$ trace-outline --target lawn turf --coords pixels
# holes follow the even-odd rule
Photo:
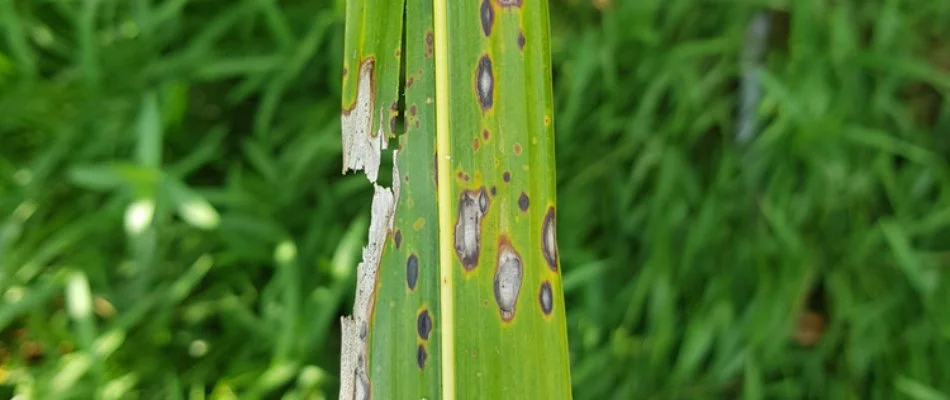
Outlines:
[[[944,276],[950,263],[950,40],[950,1],[555,0],[551,5],[556,113],[560,245],[567,300],[575,399],[765,398],[950,399],[950,290]],[[0,399],[21,393],[26,398],[336,398],[340,315],[350,309],[354,271],[365,236],[372,189],[361,175],[341,176],[339,118],[342,63],[342,1],[195,0],[69,1],[0,0]],[[743,62],[750,21],[761,11],[771,20],[758,73],[761,95],[753,109],[758,126],[751,141],[737,144]],[[125,213],[154,205],[153,225],[125,227]]]

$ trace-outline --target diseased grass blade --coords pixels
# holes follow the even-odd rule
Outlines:
[[[477,3],[436,0],[435,24],[439,171],[443,319],[448,321],[442,330],[445,353],[443,365],[444,399],[489,397],[558,399],[571,397],[564,304],[557,253],[553,114],[547,1],[536,0],[483,0]]]
[[[347,34],[343,122],[344,169],[362,169],[376,186],[368,244],[363,253],[353,320],[344,320],[341,398],[571,398],[563,292],[557,255],[552,101],[547,4],[540,1],[488,0],[469,6],[441,1],[405,3],[404,27],[393,23],[394,5],[372,0],[347,3]],[[378,185],[381,158],[400,121],[403,127],[393,154],[394,165],[391,190]],[[391,84],[402,75],[401,99]]]
[[[357,274],[357,292],[352,319],[343,319],[343,339],[341,359],[341,398],[365,399],[373,393],[382,398],[402,398],[417,396],[435,387],[438,378],[430,374],[430,384],[405,376],[411,371],[422,369],[413,367],[419,357],[416,353],[426,351],[421,342],[417,348],[415,333],[417,311],[407,298],[412,289],[407,287],[405,271],[400,279],[395,264],[401,264],[404,272],[409,264],[397,251],[402,238],[393,233],[396,202],[413,204],[400,197],[398,168],[394,169],[393,188],[385,188],[377,185],[382,150],[387,148],[391,137],[395,137],[399,101],[404,3],[400,1],[370,0],[347,2],[346,13],[343,98],[343,154],[344,170],[363,170],[375,187],[368,241]],[[434,252],[437,242],[421,241],[413,245],[418,247],[415,266],[418,274],[418,257]],[[436,212],[421,201],[418,210],[425,214]],[[408,230],[405,235],[415,237],[414,233]],[[422,251],[426,245],[432,249]]]
[[[429,2],[406,2],[404,91],[403,130],[395,153],[396,171],[393,176],[394,186],[398,187],[393,227],[382,258],[371,337],[371,366],[372,392],[379,398],[439,398],[441,370],[439,331],[443,322],[440,318],[438,278],[438,258],[439,234],[436,177],[433,163],[435,148],[435,122],[432,52],[432,8]]]

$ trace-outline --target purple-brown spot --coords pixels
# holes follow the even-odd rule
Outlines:
[[[523,33],[524,32],[519,31],[517,41],[519,49],[523,51],[523,50],[525,43],[525,37]]]
[[[417,348],[417,366],[422,370],[425,366],[426,361],[428,356],[426,351],[423,345],[419,344]]]
[[[486,37],[490,36],[492,27],[494,20],[494,10],[489,0],[483,0],[480,9],[480,16],[483,32]]]
[[[505,171],[503,174],[503,179],[505,183],[510,182],[511,176],[510,172],[509,171]]]
[[[414,104],[409,106],[409,114],[412,116],[416,116],[417,112],[417,106]]]
[[[553,307],[553,294],[551,286],[548,281],[544,281],[541,286],[539,292],[539,302],[542,310],[545,315],[548,316],[551,314]]]
[[[491,59],[487,54],[481,56],[476,69],[475,80],[475,87],[479,103],[483,112],[489,111],[493,105],[493,99],[494,79]]]
[[[516,155],[520,155],[522,152],[522,148],[520,144],[514,144],[513,149],[513,150]]]
[[[492,196],[496,196],[497,193],[496,186],[492,185],[490,188],[490,193]]]
[[[414,290],[416,286],[418,278],[419,270],[419,263],[418,258],[415,254],[411,254],[407,259],[406,268],[406,277],[407,285],[410,290]]]
[[[554,207],[552,206],[547,209],[542,228],[542,250],[546,261],[549,267],[552,271],[557,272],[558,268],[558,253],[556,239],[555,212]]]
[[[399,249],[401,244],[402,239],[402,235],[401,230],[397,229],[394,234],[393,238],[394,242],[395,249]]]
[[[529,207],[529,198],[525,192],[522,192],[519,197],[518,202],[519,207],[523,212],[527,212],[527,211]]]
[[[483,129],[482,135],[483,139],[487,141],[489,138],[490,137],[490,133],[488,129]]]
[[[476,151],[479,149],[479,144],[480,146],[479,140],[476,138],[477,139],[473,139],[473,150]]]
[[[425,58],[431,58],[433,54],[434,48],[434,36],[432,30],[426,32],[425,37]]]
[[[423,340],[428,340],[431,331],[433,326],[431,318],[429,313],[427,309],[423,309],[417,317],[417,332],[419,336]]]

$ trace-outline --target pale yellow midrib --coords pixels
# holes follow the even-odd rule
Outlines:
[[[438,174],[437,180],[439,220],[440,310],[442,323],[441,336],[441,383],[443,400],[455,400],[455,378],[454,305],[452,268],[451,202],[450,152],[448,110],[448,62],[447,23],[446,0],[434,0],[434,32],[436,131],[437,159]]]

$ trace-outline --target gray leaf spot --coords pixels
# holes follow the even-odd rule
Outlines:
[[[542,230],[542,250],[546,261],[549,267],[552,271],[557,272],[558,268],[558,255],[556,239],[555,214],[554,206],[548,208],[547,212],[544,219]]]
[[[481,221],[488,209],[489,205],[488,197],[484,187],[477,191],[467,190],[462,192],[458,206],[458,218],[455,228],[455,250],[465,270],[470,271],[476,267],[479,259],[481,235]]]
[[[511,246],[510,242],[503,236],[500,243],[497,263],[494,278],[494,295],[502,317],[503,321],[510,321],[514,316],[518,296],[521,287],[523,274],[523,264],[520,256]]]

